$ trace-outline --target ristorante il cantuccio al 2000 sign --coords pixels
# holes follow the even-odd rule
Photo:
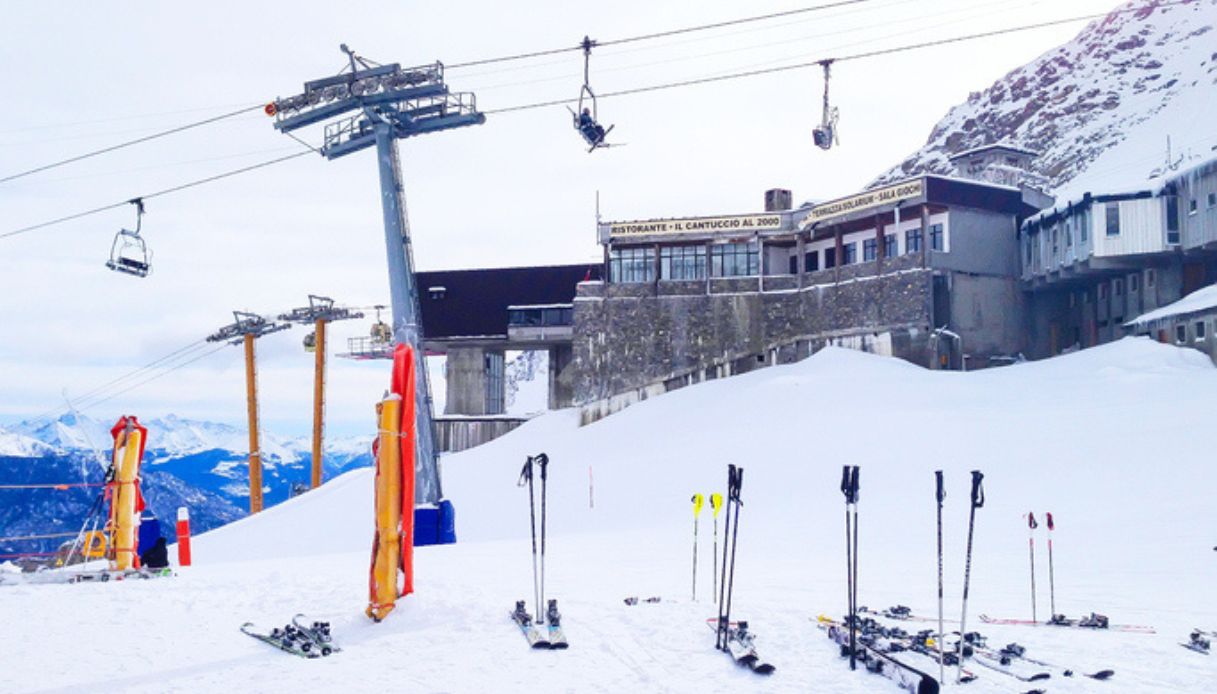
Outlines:
[[[709,217],[608,223],[610,237],[623,237],[691,233],[736,232],[752,232],[777,230],[782,228],[783,220],[782,215],[772,214],[761,214],[757,215],[742,215],[722,217]]]

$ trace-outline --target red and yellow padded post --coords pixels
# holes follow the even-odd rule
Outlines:
[[[375,491],[376,529],[373,545],[369,588],[370,596],[366,614],[378,623],[394,609],[396,599],[413,592],[413,538],[415,419],[415,369],[414,352],[409,345],[398,345],[395,350],[391,394],[379,403],[379,433],[376,446],[376,468]]]
[[[111,534],[110,545],[112,556],[111,569],[123,571],[138,567],[138,533],[141,513],[144,505],[139,489],[139,470],[145,446],[147,430],[132,416],[123,416],[110,431],[114,439],[113,458],[113,479],[110,483],[110,499],[111,503],[109,529]]]

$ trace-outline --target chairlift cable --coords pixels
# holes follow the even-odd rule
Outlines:
[[[166,375],[214,354],[227,347],[225,343],[168,369],[155,374],[144,380],[140,381],[99,400],[83,405],[77,404],[77,409],[95,409],[102,404],[108,402],[121,395],[143,386]]]
[[[44,171],[104,154],[149,141],[195,128],[263,108],[262,104],[247,107],[154,133],[131,140],[37,167],[0,178],[0,184]]]

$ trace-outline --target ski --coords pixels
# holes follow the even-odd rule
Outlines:
[[[510,617],[520,629],[527,641],[530,647],[534,649],[544,649],[549,648],[549,642],[539,631],[533,623],[531,617],[526,610],[524,599],[516,602],[515,610],[510,613]]]
[[[1016,643],[1010,643],[999,651],[994,652],[984,649],[985,653],[992,653],[999,657],[1015,658],[1032,664],[1058,671],[1063,677],[1071,677],[1075,674],[1074,670],[1065,668],[1040,660],[1026,656],[1024,647]],[[1104,669],[1090,673],[1082,672],[1082,676],[1100,681],[1108,679],[1114,675],[1114,670]]]
[[[334,644],[331,632],[331,626],[329,622],[315,621],[305,624],[300,623],[303,618],[307,623],[307,617],[303,614],[296,614],[292,619],[292,624],[298,631],[311,640],[322,656],[327,656],[337,652],[341,652],[341,648]]]
[[[1210,654],[1211,644],[1209,637],[1213,633],[1197,629],[1190,634],[1188,643],[1180,643],[1180,645],[1190,650],[1206,655]]]
[[[563,630],[561,626],[561,615],[557,608],[557,599],[549,599],[546,620],[548,627],[548,644],[551,649],[565,649],[569,646]]]
[[[989,669],[1017,679],[1024,682],[1033,682],[1045,680],[1051,677],[1050,673],[1040,671],[1036,672],[1028,672],[1017,667],[1013,658],[1005,657],[994,657],[985,651],[973,650],[972,661]]]
[[[55,570],[40,571],[31,573],[0,573],[0,586],[5,585],[75,584],[84,583],[99,583],[137,579],[148,579],[173,576],[172,568],[167,567],[162,569],[96,570],[83,571]]]
[[[983,623],[998,625],[1018,625],[1035,626],[1046,625],[1058,627],[1097,630],[1102,630],[1129,633],[1156,634],[1155,627],[1144,625],[1120,624],[1111,624],[1105,616],[1092,613],[1090,616],[1079,619],[1071,619],[1058,615],[1045,622],[1040,622],[1022,619],[1010,619],[996,618],[981,614],[980,619]]]
[[[864,633],[861,639],[856,639],[852,654],[856,660],[861,662],[867,671],[885,676],[910,694],[939,694],[939,683],[933,677],[902,662],[878,647],[872,638]],[[838,644],[842,657],[851,656],[850,633],[844,624],[822,616],[818,621],[818,626],[826,631],[828,637]]]
[[[276,628],[268,634],[255,631],[255,625],[251,622],[247,622],[239,628],[243,633],[286,652],[299,657],[310,659],[320,658],[322,654],[314,648],[312,641],[293,627],[290,631]]]
[[[655,603],[659,603],[663,600],[658,596],[654,596],[642,599],[636,596],[632,596],[624,599],[624,604],[628,606],[634,606],[643,603],[653,604]]]
[[[726,624],[727,640],[727,651],[738,665],[745,667],[759,674],[770,674],[777,670],[775,666],[760,658],[755,646],[755,635],[749,630],[747,621],[731,621]],[[720,632],[719,623],[715,617],[706,619],[707,626],[716,632]]]

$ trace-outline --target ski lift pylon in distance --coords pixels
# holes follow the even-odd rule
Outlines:
[[[123,228],[115,236],[113,241],[109,260],[106,263],[106,267],[114,271],[139,277],[147,277],[151,270],[151,253],[140,233],[142,228],[142,217],[145,211],[142,199],[136,198],[128,202],[136,206],[137,214],[137,223],[134,231]]]

